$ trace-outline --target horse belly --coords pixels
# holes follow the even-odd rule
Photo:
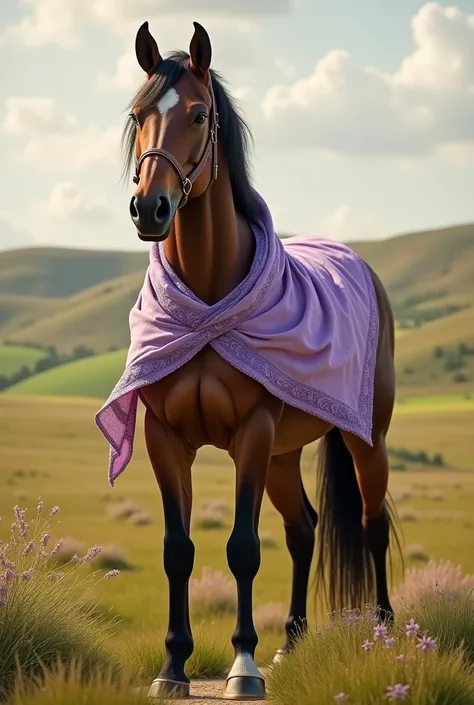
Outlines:
[[[274,455],[279,455],[296,450],[309,444],[323,437],[330,429],[333,425],[314,416],[288,405],[285,405],[281,419],[276,430],[274,449]]]

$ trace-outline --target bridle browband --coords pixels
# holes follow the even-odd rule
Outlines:
[[[219,115],[217,111],[214,93],[211,80],[209,87],[209,91],[211,99],[210,130],[205,149],[198,164],[186,175],[182,167],[175,157],[166,150],[158,148],[152,148],[144,151],[140,156],[137,162],[135,173],[132,180],[135,184],[139,183],[141,167],[145,159],[151,156],[160,156],[168,160],[177,173],[181,181],[183,195],[177,209],[182,208],[186,204],[194,183],[203,170],[210,156],[212,159],[212,167],[210,180],[206,190],[207,191],[218,175],[217,150],[217,132],[219,128]]]

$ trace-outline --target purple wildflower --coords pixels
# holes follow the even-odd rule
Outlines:
[[[375,643],[369,640],[366,640],[362,645],[362,649],[367,652],[370,651],[374,644]]]
[[[29,570],[23,571],[23,572],[19,574],[19,576],[22,581],[26,582],[30,579],[33,572],[33,570],[31,567]]]
[[[335,695],[333,699],[336,703],[345,703],[348,701],[349,697],[346,693],[341,692],[341,693]]]
[[[424,635],[423,637],[419,638],[419,641],[417,645],[417,648],[423,651],[432,651],[436,649],[436,640],[428,635]]]
[[[33,541],[30,541],[26,546],[23,552],[23,556],[25,556],[25,557],[29,555],[33,552],[35,548],[34,543]]]
[[[49,515],[51,519],[52,518],[57,515],[60,511],[61,510],[59,506],[57,505],[55,505],[51,510]]]
[[[37,514],[39,515],[42,513],[44,506],[43,500],[39,499],[37,507]]]
[[[54,556],[58,554],[61,550],[64,543],[64,539],[60,539],[53,548],[51,552],[50,551],[50,556]]]
[[[48,543],[50,538],[50,534],[48,530],[41,538],[41,544],[44,548],[46,547]]]
[[[385,640],[388,634],[388,631],[386,626],[382,624],[376,624],[378,625],[374,627],[374,640]]]
[[[72,557],[71,560],[71,562],[77,565],[81,565],[82,564],[82,560],[76,552]]]
[[[409,694],[409,690],[410,686],[399,683],[394,685],[387,688],[387,698],[391,701],[401,701],[406,699]]]
[[[116,577],[120,574],[120,570],[114,569],[116,570],[112,570],[106,573],[104,576],[105,579],[111,579]]]
[[[6,583],[2,582],[0,584],[0,607],[5,607],[7,603],[7,587]]]
[[[53,582],[57,582],[61,580],[66,576],[64,575],[66,574],[57,572],[55,573],[50,573],[47,575],[48,579],[52,581]]]
[[[16,572],[14,569],[8,568],[5,574],[5,579],[7,583],[12,581],[16,576]]]
[[[81,564],[85,564],[90,562],[96,558],[100,553],[102,551],[102,547],[96,545],[88,549],[87,553],[86,554],[81,560]]]
[[[412,617],[408,623],[406,623],[406,635],[409,636],[417,636],[419,633],[420,629],[420,625],[417,624],[413,618]]]
[[[395,638],[391,637],[386,637],[384,641],[385,644],[387,648],[393,648],[396,642]]]
[[[405,659],[405,656],[402,654],[399,655],[395,657],[397,658],[395,659],[397,663],[403,663]]]

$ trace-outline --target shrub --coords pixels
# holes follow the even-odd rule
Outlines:
[[[51,527],[60,507],[54,507],[46,518],[42,518],[43,504],[39,501],[36,518],[28,522],[26,518],[26,510],[15,507],[9,542],[0,545],[0,694],[6,694],[12,689],[18,669],[28,679],[41,673],[42,666],[49,667],[58,661],[69,663],[75,658],[80,660],[86,673],[97,668],[118,667],[118,661],[106,647],[108,633],[102,621],[93,616],[92,609],[84,608],[84,601],[88,596],[88,590],[98,582],[96,574],[87,573],[82,577],[80,565],[90,563],[101,549],[93,546],[82,558],[76,554],[60,573],[51,564],[51,560],[57,557],[61,548],[61,541],[49,549]],[[102,577],[115,577],[115,571]]]
[[[398,514],[401,521],[410,522],[416,522],[419,518],[419,514],[414,509],[410,508],[406,508],[399,510]]]
[[[278,547],[278,543],[274,537],[271,531],[264,530],[259,534],[260,544],[261,548],[273,549]]]
[[[393,592],[394,607],[403,604],[408,604],[412,607],[426,598],[432,598],[440,592],[452,598],[460,597],[467,591],[474,590],[474,575],[462,575],[461,567],[455,565],[449,561],[438,561],[430,560],[425,567],[409,569],[406,573],[404,581]]]
[[[407,547],[405,552],[407,558],[411,560],[423,562],[428,562],[429,556],[424,547],[420,544],[412,544]]]
[[[145,511],[139,511],[139,512],[132,514],[129,520],[133,525],[138,526],[145,526],[149,525],[153,523],[153,518],[150,514]]]
[[[128,560],[122,549],[114,544],[109,544],[111,545],[104,546],[98,556],[92,561],[95,568],[108,571],[115,570],[120,570],[120,571],[133,569],[132,565]]]
[[[274,666],[267,677],[268,700],[278,705],[327,705],[337,702],[358,703],[362,705],[379,705],[385,701],[406,700],[415,705],[471,705],[474,697],[474,680],[465,667],[461,650],[449,654],[438,650],[436,640],[422,631],[413,619],[390,632],[382,625],[377,625],[373,610],[362,613],[346,610],[334,617],[326,627],[309,631],[306,637],[300,640],[292,654]]]
[[[133,502],[128,500],[124,500],[120,502],[115,502],[111,504],[108,508],[108,512],[111,518],[118,520],[123,520],[130,519],[133,515],[142,512],[141,508]]]
[[[190,582],[190,603],[198,613],[202,613],[206,615],[213,614],[235,614],[237,607],[237,601],[235,581],[230,579],[223,572],[214,572],[210,568],[204,567],[200,579],[193,578]]]
[[[229,507],[228,502],[224,499],[210,499],[201,503],[200,511],[198,513],[194,521],[194,526],[199,529],[205,530],[220,529],[225,527],[225,519],[229,512]]]
[[[282,604],[278,603],[269,603],[257,607],[254,613],[254,623],[258,633],[281,633],[284,629],[288,612]]]

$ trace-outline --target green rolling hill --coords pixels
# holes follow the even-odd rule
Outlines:
[[[25,367],[30,370],[34,369],[37,362],[47,356],[46,352],[40,349],[14,345],[9,345],[5,346],[0,346],[0,376],[10,376],[18,372],[21,368]]]
[[[469,391],[474,387],[474,355],[466,354],[456,361],[460,347],[465,352],[474,346],[474,224],[407,234],[380,241],[349,243],[378,273],[390,295],[399,329],[396,346],[398,384],[418,395],[427,390],[454,393]],[[84,346],[99,354],[115,348],[126,348],[129,342],[128,315],[141,286],[148,259],[147,252],[107,252],[53,248],[33,248],[0,253],[0,351],[2,341],[18,344],[54,345],[60,353],[69,354],[76,346]],[[75,374],[74,364],[92,364],[92,360],[84,360],[38,375],[37,384],[48,375]],[[35,383],[30,378],[19,385],[23,389]],[[440,346],[444,348],[441,355],[435,349]]]
[[[96,397],[106,399],[118,380],[124,368],[127,349],[123,349],[68,363],[55,368],[35,375],[17,384],[8,390],[8,394],[34,396],[38,395],[57,396]]]

